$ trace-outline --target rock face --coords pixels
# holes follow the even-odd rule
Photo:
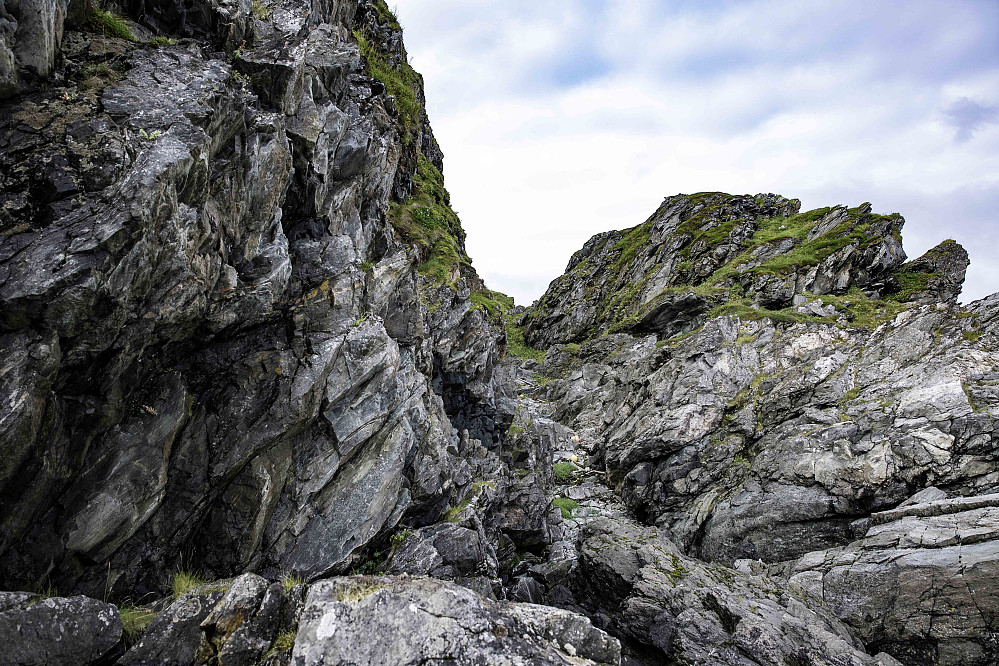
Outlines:
[[[852,287],[862,289],[869,295],[887,294],[897,287],[892,274],[904,261],[900,232],[904,221],[899,215],[874,215],[868,203],[852,209],[837,207],[799,213],[800,202],[775,195],[735,196],[719,193],[670,196],[646,222],[629,230],[597,234],[572,257],[565,275],[557,279],[525,316],[527,342],[539,346],[582,341],[597,334],[622,330],[666,337],[696,329],[708,316],[751,306],[777,310],[793,304],[805,295],[844,294]]]
[[[0,6],[0,452],[0,588],[57,588],[78,596],[43,599],[27,591],[0,594],[0,661],[19,664],[230,665],[425,663],[575,664],[984,665],[997,661],[996,529],[999,491],[999,295],[958,306],[968,255],[952,240],[905,264],[899,216],[840,206],[803,212],[797,199],[713,193],[672,196],[641,226],[592,237],[540,301],[526,311],[484,285],[472,267],[443,179],[443,159],[425,112],[422,79],[409,67],[399,24],[383,1],[129,0],[121,18],[77,1],[10,0]]]
[[[344,571],[390,535],[400,521],[428,524],[461,500],[472,482],[457,447],[462,430],[494,446],[510,416],[498,412],[502,392],[491,376],[504,336],[470,298],[481,291],[440,178],[441,158],[422,107],[422,81],[407,66],[397,24],[382,4],[342,1],[318,5],[287,3],[251,15],[250,3],[205,4],[179,17],[148,4],[134,17],[163,32],[196,37],[155,47],[88,32],[69,31],[63,41],[65,63],[51,89],[28,92],[5,104],[1,137],[0,327],[3,459],[0,465],[0,579],[19,588],[46,576],[59,586],[92,593],[140,595],[163,588],[171,571],[183,566],[219,578],[251,568],[275,576],[291,570],[309,578]],[[219,55],[199,39],[237,52]],[[432,234],[412,220],[434,225]]]
[[[958,664],[993,664],[999,656],[995,636],[995,620],[999,615],[999,599],[995,594],[995,582],[999,569],[999,494],[919,503],[871,515],[865,537],[846,546],[810,553],[794,562],[773,567],[774,572],[790,576],[790,580],[824,601],[828,608],[851,626],[866,644],[893,651],[913,663]]]

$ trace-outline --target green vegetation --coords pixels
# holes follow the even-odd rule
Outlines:
[[[475,307],[485,311],[490,317],[494,318],[502,315],[514,306],[514,299],[499,292],[484,289],[483,291],[478,291],[470,293],[470,299]]]
[[[385,0],[374,0],[373,6],[378,16],[379,22],[387,25],[396,30],[402,30],[401,26],[393,12],[389,8]]]
[[[119,611],[123,627],[123,634],[125,645],[130,646],[134,645],[144,633],[153,620],[157,617],[157,613],[150,609],[125,603],[119,606]]]
[[[570,518],[573,510],[579,507],[578,502],[571,499],[562,497],[557,497],[552,500],[552,505],[559,509],[563,518]]]
[[[177,43],[176,39],[164,36],[157,36],[148,42],[149,45],[153,47],[159,47],[173,45]]]
[[[898,284],[898,290],[886,297],[890,300],[897,302],[905,302],[917,294],[925,290],[934,274],[909,270],[907,263],[892,275]]]
[[[382,587],[379,583],[351,580],[345,582],[343,587],[338,590],[336,597],[338,601],[350,603],[355,603],[371,595]]]
[[[563,483],[570,479],[575,471],[579,468],[571,462],[565,461],[553,465],[553,472],[558,481]]]
[[[508,351],[515,356],[527,360],[533,360],[541,363],[545,357],[545,351],[534,348],[527,344],[525,340],[523,327],[517,324],[518,315],[504,314],[504,321],[506,326],[507,342]]]
[[[280,580],[283,588],[288,591],[299,585],[304,585],[306,582],[304,578],[298,574],[286,573]]]
[[[408,145],[415,137],[415,128],[423,121],[423,110],[418,100],[417,92],[421,87],[420,76],[404,61],[398,68],[394,67],[361,30],[356,30],[353,34],[357,42],[369,75],[384,84],[386,91],[394,97],[404,133],[403,142]]]
[[[85,22],[85,28],[93,32],[122,39],[133,42],[138,41],[132,32],[127,23],[121,16],[113,12],[104,10],[95,6]]]
[[[276,652],[289,650],[293,648],[297,634],[295,630],[290,629],[281,631],[277,634],[267,655],[269,655]]]
[[[966,341],[973,342],[977,342],[981,336],[981,332],[977,330],[963,332],[963,336]]]
[[[460,265],[471,265],[464,250],[464,233],[458,217],[450,207],[450,197],[444,186],[442,173],[423,155],[419,154],[417,160],[417,169],[413,179],[413,194],[405,204],[393,203],[389,212],[390,221],[403,240],[417,246],[420,258],[419,272],[432,283],[452,285],[458,277]],[[495,297],[486,299],[495,302]]]
[[[205,584],[203,576],[197,573],[181,570],[174,575],[171,586],[173,599],[176,600],[191,590]]]
[[[452,523],[459,522],[461,514],[471,505],[473,497],[469,496],[457,506],[453,507],[446,512],[443,517],[444,520]]]
[[[393,550],[397,549],[407,538],[413,534],[412,530],[407,528],[393,534],[390,539],[390,543]]]
[[[517,436],[522,434],[526,431],[524,428],[516,425],[511,425],[506,433],[511,436]]]
[[[265,20],[269,19],[273,11],[274,7],[265,3],[261,0],[253,0],[252,5],[251,12],[254,18],[261,20]]]

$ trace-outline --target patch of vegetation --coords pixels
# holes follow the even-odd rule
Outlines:
[[[404,241],[417,246],[421,263],[418,268],[420,274],[432,283],[453,285],[459,274],[461,265],[471,266],[463,247],[465,235],[457,215],[450,207],[450,197],[443,184],[443,174],[424,156],[418,153],[416,173],[413,178],[413,193],[406,203],[393,203],[389,212],[389,220]],[[499,302],[487,296],[488,301]]]
[[[373,6],[377,14],[379,22],[388,26],[396,30],[402,30],[401,26],[396,16],[389,8],[385,0],[373,0]]]
[[[300,575],[292,573],[286,573],[280,580],[283,588],[287,591],[289,591],[295,587],[306,583],[305,579]]]
[[[486,312],[492,319],[500,316],[513,307],[514,299],[499,292],[483,289],[485,290],[472,292],[470,296],[473,306]]]
[[[818,297],[824,304],[833,305],[849,319],[852,327],[861,328],[872,330],[882,323],[891,320],[908,306],[894,300],[881,300],[869,298],[859,287],[853,286],[843,295],[826,294]]]
[[[174,575],[171,586],[172,594],[174,600],[178,599],[185,594],[190,591],[205,584],[204,577],[200,574],[192,572],[181,570]]]
[[[570,343],[563,346],[563,351],[573,356],[578,356],[582,345],[575,343]]]
[[[372,582],[355,580],[346,582],[343,587],[338,590],[335,598],[339,601],[349,603],[355,603],[369,596],[382,588],[382,585]]]
[[[369,272],[374,266],[374,262],[366,261],[361,263],[359,269],[364,273]]]
[[[357,42],[369,75],[378,80],[385,86],[386,91],[394,97],[404,133],[403,142],[408,145],[415,137],[415,130],[423,119],[423,110],[419,103],[417,93],[421,86],[419,75],[405,61],[396,69],[361,30],[355,30],[353,34]]]
[[[936,274],[909,270],[904,264],[900,269],[892,274],[898,285],[898,289],[887,296],[887,299],[897,302],[905,302],[914,296],[926,290],[930,280]]]
[[[253,0],[252,5],[251,12],[254,18],[261,20],[265,20],[269,19],[274,9],[274,7],[265,3],[260,0]]]
[[[414,532],[410,529],[406,528],[393,534],[390,540],[392,550],[397,549]]]
[[[506,330],[508,352],[522,359],[542,362],[545,358],[545,351],[532,347],[525,342],[524,328],[517,324],[517,315],[509,314],[505,314],[504,319]]]
[[[573,510],[579,507],[578,502],[577,502],[569,498],[557,497],[552,500],[552,505],[559,509],[563,518],[570,518]]]
[[[174,45],[177,43],[177,39],[164,36],[158,36],[151,39],[148,43],[149,45],[156,48],[166,46]]]
[[[137,643],[148,627],[157,616],[159,614],[150,609],[126,603],[119,606],[119,612],[123,626],[123,636],[126,647],[129,647]]]
[[[533,373],[532,378],[538,385],[542,386],[546,386],[557,379],[540,373]]]
[[[973,342],[977,342],[981,336],[981,332],[977,330],[963,332],[963,336],[966,341]]]
[[[511,425],[508,430],[506,434],[513,436],[517,436],[522,434],[526,431],[524,428],[516,425]]]
[[[104,10],[95,6],[86,20],[84,25],[87,30],[100,34],[119,38],[132,42],[138,41],[132,32],[127,23],[121,16],[113,12]]]
[[[574,472],[579,469],[578,467],[571,462],[565,461],[553,465],[553,471],[557,480],[563,483],[567,481],[572,477]]]
[[[472,497],[470,496],[458,505],[450,509],[444,514],[443,519],[448,522],[454,523],[459,521],[461,514],[472,504]]]
[[[274,653],[293,649],[297,635],[297,631],[292,629],[280,631],[276,636],[269,651],[266,656],[268,656]]]

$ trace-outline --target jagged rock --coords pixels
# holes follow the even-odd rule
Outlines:
[[[628,230],[597,234],[573,256],[566,270],[523,318],[528,343],[544,348],[556,343],[576,342],[618,330],[669,337],[697,329],[711,312],[732,311],[736,306],[777,310],[787,307],[801,294],[845,294],[852,286],[880,296],[894,286],[892,273],[905,259],[900,240],[902,217],[872,214],[869,203],[852,209],[837,207],[799,213],[800,202],[775,195],[735,196],[719,193],[669,196],[647,222]]]
[[[844,625],[820,606],[797,594],[794,588],[764,577],[749,577],[728,568],[706,564],[685,556],[656,530],[627,520],[603,518],[588,523],[583,532],[578,569],[574,575],[576,598],[604,617],[614,628],[614,633],[630,638],[635,663],[714,664],[779,664],[790,663],[871,665],[892,663],[891,658],[872,659]]]
[[[993,453],[999,402],[993,385],[999,365],[995,344],[999,298],[976,302],[967,312],[931,307],[911,308],[873,330],[801,323],[788,328],[774,322],[721,318],[710,321],[697,333],[661,346],[653,340],[612,335],[581,347],[581,367],[545,362],[544,373],[564,377],[548,385],[548,396],[557,402],[556,416],[601,446],[601,459],[626,503],[641,516],[664,527],[689,553],[729,562],[742,558],[778,561],[851,541],[850,523],[874,511],[894,506],[928,484],[942,485],[958,495],[988,492],[999,484],[999,471]]]
[[[844,547],[809,553],[794,562],[770,567],[772,572],[790,576],[790,582],[802,586],[856,631],[857,635],[873,649],[888,651],[905,664],[974,665],[994,664],[998,653],[994,631],[999,618],[999,601],[995,593],[995,582],[999,569],[999,494],[903,504],[897,509],[872,514],[865,537]]]
[[[153,48],[83,32],[67,31],[59,76],[65,87],[4,101],[0,133],[0,345],[5,350],[0,423],[11,453],[0,466],[0,576],[6,584],[35,581],[47,571],[60,587],[123,598],[161,591],[181,557],[214,579],[252,569],[277,578],[288,570],[312,577],[345,571],[382,545],[401,520],[426,526],[462,500],[474,483],[472,466],[457,450],[461,430],[496,447],[511,419],[493,371],[503,342],[502,327],[469,300],[481,283],[468,262],[456,216],[453,229],[461,254],[458,280],[436,283],[418,272],[426,250],[403,239],[386,215],[394,191],[414,192],[415,164],[442,163],[422,108],[418,126],[405,127],[382,82],[368,76],[353,33],[362,30],[401,68],[406,61],[399,28],[367,2],[286,3],[252,15],[249,1],[231,3],[131,4],[124,8],[164,33],[195,38]]]
[[[4,60],[2,53],[5,48],[12,51],[17,64],[39,79],[51,76],[63,37],[68,5],[68,0],[20,0],[16,2],[6,3],[6,9],[15,22],[13,27],[8,23],[7,31],[13,38],[6,48],[0,41],[0,60]],[[16,78],[10,77],[10,84],[16,85]],[[4,16],[0,16],[0,21],[4,20]]]
[[[453,524],[446,523],[419,529],[407,535],[393,552],[385,568],[386,573],[394,574],[425,575],[447,580],[454,580],[477,575],[496,577],[495,563],[490,567],[488,548],[477,531]]]
[[[618,641],[593,627],[588,619],[565,610],[484,600],[462,586],[431,579],[386,577],[334,578],[312,585],[300,620],[292,661],[295,666],[339,663],[366,664],[418,664],[438,660],[452,660],[458,663],[620,664],[620,647]]]
[[[930,250],[920,257],[903,265],[895,277],[900,283],[900,290],[905,300],[923,303],[956,303],[965,279],[966,271],[970,263],[967,252],[961,245],[952,240],[946,240]]]
[[[8,666],[84,666],[103,663],[112,658],[122,638],[122,624],[115,606],[86,597],[77,596],[66,598],[56,597],[41,599],[29,593],[0,592],[0,641],[2,645],[0,662]]]

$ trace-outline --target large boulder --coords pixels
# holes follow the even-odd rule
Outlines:
[[[404,666],[439,661],[467,664],[620,664],[620,643],[592,625],[587,618],[567,611],[535,605],[488,601],[460,585],[426,578],[388,577],[348,577],[322,581],[311,586],[299,624],[292,661],[295,666],[347,663],[365,666],[390,663]]]
[[[122,639],[122,622],[115,606],[88,597],[76,596],[67,598],[57,597],[42,599],[30,593],[0,592],[0,642],[2,655],[0,662],[8,666],[85,666],[102,663],[113,657]]]

